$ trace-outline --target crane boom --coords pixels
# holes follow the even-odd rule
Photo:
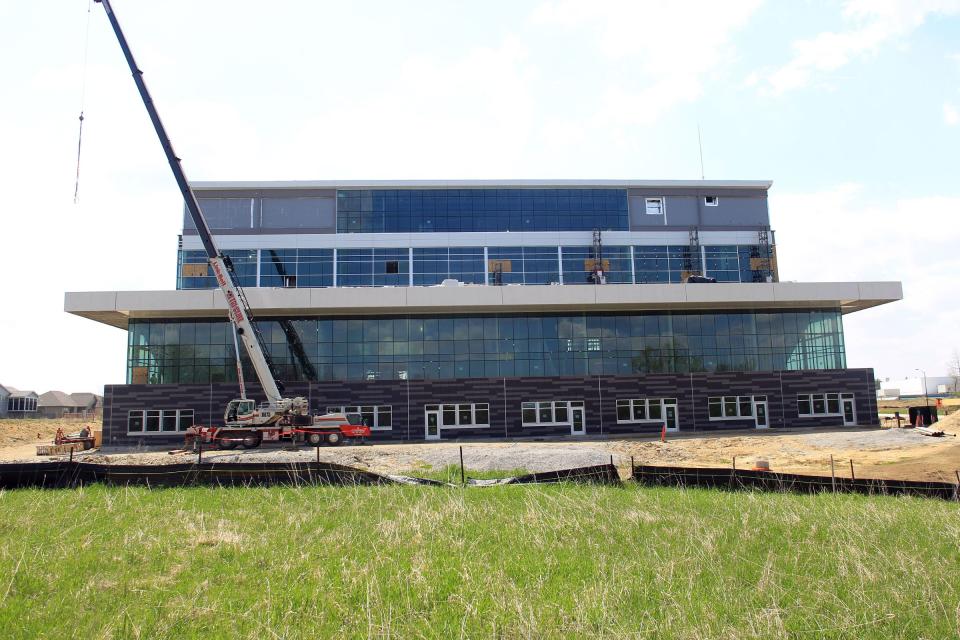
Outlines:
[[[138,67],[114,12],[108,0],[94,0],[103,6],[122,50],[150,119],[159,138],[168,162],[207,255],[210,266],[227,303],[229,317],[252,362],[253,366],[270,404],[275,405],[281,402],[281,387],[276,378],[268,355],[263,345],[262,337],[253,321],[248,304],[234,272],[229,257],[219,251],[201,210],[196,197],[185,176],[180,159],[175,153],[143,78],[143,73]]]

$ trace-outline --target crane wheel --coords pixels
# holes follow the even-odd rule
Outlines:
[[[308,443],[313,446],[317,446],[322,443],[323,439],[322,434],[316,433],[307,433],[305,438]]]
[[[238,446],[238,442],[228,437],[221,437],[218,441],[218,445],[220,449],[230,450],[234,449]]]
[[[244,449],[253,449],[259,447],[261,443],[261,437],[257,434],[250,434],[245,436],[244,436],[241,443]]]
[[[340,443],[343,437],[338,433],[329,433],[326,438],[328,444],[332,445],[336,445]]]

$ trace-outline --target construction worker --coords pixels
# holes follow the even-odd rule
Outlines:
[[[89,429],[85,424],[81,429],[79,433],[79,438],[84,439],[89,438],[90,434],[90,430]]]

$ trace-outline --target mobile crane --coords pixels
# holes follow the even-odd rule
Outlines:
[[[266,401],[259,404],[246,397],[237,347],[237,365],[241,397],[227,403],[222,426],[192,426],[186,433],[188,445],[214,443],[229,449],[241,445],[245,448],[255,448],[265,441],[289,440],[295,442],[302,440],[313,445],[342,443],[348,439],[369,437],[371,431],[358,414],[333,413],[320,416],[311,416],[308,399],[302,397],[288,398],[282,396],[282,384],[278,381],[258,327],[254,324],[248,302],[237,280],[230,258],[219,251],[201,209],[163,125],[109,0],[94,0],[103,5],[170,166],[208,258],[209,265],[226,300],[234,334],[243,344],[266,396]]]

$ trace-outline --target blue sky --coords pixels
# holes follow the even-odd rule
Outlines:
[[[919,367],[941,376],[953,349],[960,347],[957,244],[960,237],[960,0],[650,2],[565,0],[518,2],[140,2],[113,2],[188,174],[194,180],[372,178],[595,178],[698,179],[697,125],[702,131],[707,179],[772,179],[771,216],[777,235],[782,280],[902,280],[906,300],[846,317],[849,366],[874,366],[879,377],[905,377]],[[84,390],[124,381],[124,333],[62,313],[63,291],[174,288],[180,197],[100,5],[92,5],[87,65],[83,65],[88,6],[84,0],[0,4],[0,44],[8,92],[0,105],[1,172],[7,186],[1,258],[8,312],[0,317],[0,381],[22,388]],[[79,205],[72,202],[78,116],[82,94],[85,122]]]

